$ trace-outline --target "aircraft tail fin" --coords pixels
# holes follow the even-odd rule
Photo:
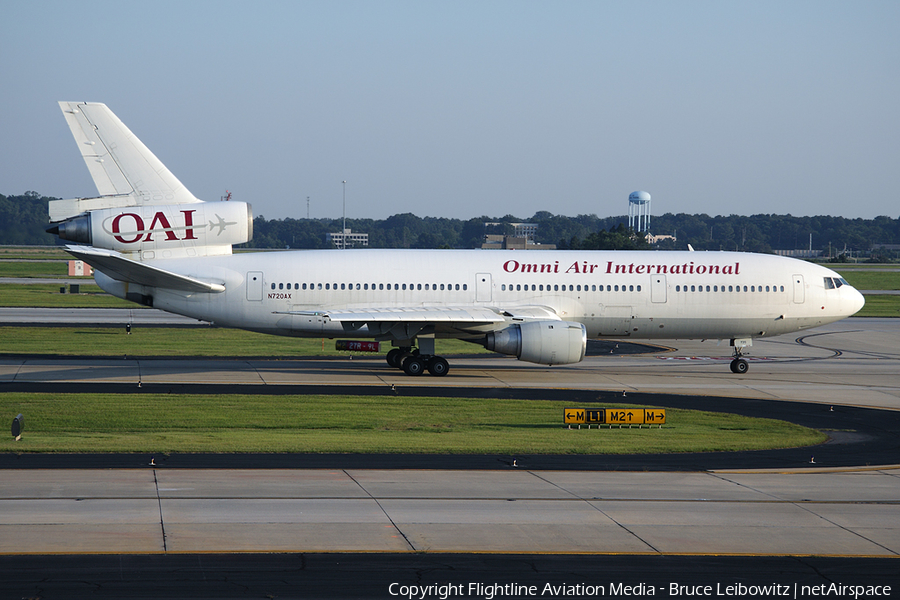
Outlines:
[[[100,198],[51,201],[50,218],[53,223],[73,216],[101,208],[184,204],[200,202],[127,127],[104,103],[58,102],[98,190]]]

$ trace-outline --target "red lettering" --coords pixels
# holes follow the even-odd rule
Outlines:
[[[194,240],[198,239],[194,236],[193,223],[193,218],[192,216],[195,210],[181,210],[182,214],[184,215],[185,227],[186,234],[183,240]]]
[[[152,237],[153,230],[158,223],[162,225],[166,234],[168,241],[177,241],[178,239],[173,230],[164,213],[160,211],[155,214],[146,237],[143,241],[147,242],[152,241],[151,235]]]
[[[144,234],[144,223],[141,217],[134,213],[123,213],[118,215],[113,219],[112,226],[112,231],[115,237],[119,242],[128,244],[138,242]],[[136,237],[134,239],[126,240],[120,235],[121,231],[120,221],[124,217],[130,217],[134,220],[137,233]]]
[[[517,271],[519,267],[519,263],[514,260],[509,260],[503,264],[503,268],[505,272],[509,273],[513,273]]]

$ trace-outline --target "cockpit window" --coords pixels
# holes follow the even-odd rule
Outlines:
[[[825,289],[835,289],[835,285],[833,279],[829,277],[825,277],[824,280],[824,285]]]
[[[842,285],[851,285],[843,278],[835,278],[836,284],[838,288]]]
[[[840,287],[844,285],[850,285],[844,278],[834,277],[836,278],[824,277],[824,283],[825,289],[835,289]]]

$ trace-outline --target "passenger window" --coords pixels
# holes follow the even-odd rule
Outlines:
[[[330,289],[330,284],[328,283],[325,284],[325,289],[328,290]]]
[[[276,284],[274,283],[271,284],[271,289],[274,290],[276,289]]]
[[[322,285],[322,283],[318,283],[317,286],[318,290],[322,290],[323,283]]]
[[[637,291],[639,292],[641,291],[641,287],[639,284],[637,287]]]
[[[695,287],[693,284],[691,287],[691,291],[693,292],[695,291]]]
[[[675,290],[676,292],[680,292],[680,285],[676,285],[676,289]]]
[[[305,290],[307,289],[307,284],[305,283],[302,284],[302,289]]]
[[[784,292],[784,286],[782,286],[784,285],[780,286],[780,291],[783,292]]]
[[[614,286],[614,291],[618,292],[619,290],[619,286],[617,285]]]

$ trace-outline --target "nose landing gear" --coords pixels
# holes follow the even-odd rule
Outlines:
[[[743,350],[747,347],[752,346],[752,338],[736,338],[730,340],[730,345],[734,347],[733,357],[734,357],[730,364],[731,371],[736,374],[743,374],[748,371],[749,365],[747,361],[743,357]]]
[[[745,359],[741,358],[736,358],[730,362],[730,367],[732,372],[737,374],[741,374],[746,373],[749,367],[748,363]]]

